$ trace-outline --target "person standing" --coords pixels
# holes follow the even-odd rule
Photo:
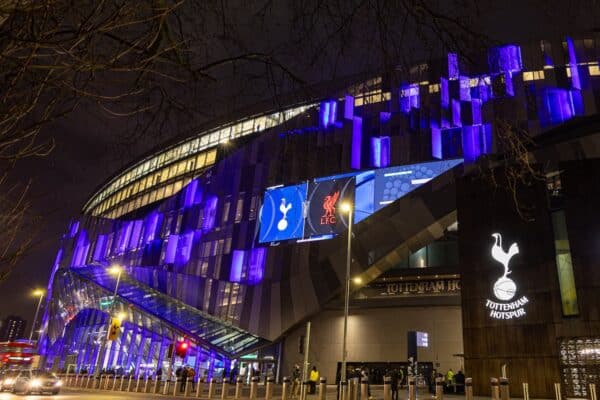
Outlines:
[[[399,375],[398,376],[397,370],[393,369],[391,376],[391,390],[392,400],[398,400],[398,395]]]
[[[183,366],[180,373],[181,379],[180,392],[184,392],[187,381],[187,366]]]
[[[194,391],[195,389],[195,383],[194,381],[195,371],[192,367],[188,367],[187,370],[187,377],[191,382],[191,390]]]
[[[445,378],[446,383],[446,387],[450,390],[452,385],[453,385],[454,375],[454,373],[452,369],[450,368],[447,372]]]
[[[316,392],[316,385],[319,380],[319,373],[316,366],[313,366],[309,376],[309,383],[310,387],[309,394],[315,394]]]
[[[300,388],[300,383],[301,375],[300,368],[298,364],[295,364],[292,373],[291,381],[292,379],[291,394],[291,398],[294,399],[298,396]]]

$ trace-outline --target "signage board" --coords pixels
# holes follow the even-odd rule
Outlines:
[[[260,217],[261,222],[259,233],[259,242],[264,243],[285,240],[302,238],[304,229],[304,204],[306,197],[307,184],[305,184],[275,188],[266,191]]]

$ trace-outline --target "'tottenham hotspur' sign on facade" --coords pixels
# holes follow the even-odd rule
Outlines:
[[[493,292],[498,302],[487,299],[486,306],[490,311],[490,317],[496,319],[508,319],[519,318],[526,315],[525,306],[529,301],[524,295],[517,300],[511,301],[517,292],[517,287],[514,281],[507,277],[511,272],[509,269],[509,263],[512,258],[520,252],[517,243],[513,243],[507,253],[502,246],[502,237],[500,233],[495,233],[491,235],[495,240],[491,250],[492,258],[502,264],[504,268],[504,274],[494,283]]]

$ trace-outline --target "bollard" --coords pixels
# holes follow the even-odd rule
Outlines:
[[[166,395],[167,393],[170,385],[170,381],[171,382],[169,378],[167,378],[167,379],[164,383],[163,389],[163,393],[161,394]]]
[[[369,396],[368,395],[368,382],[362,382],[362,380],[361,379],[360,388],[360,395],[361,400],[367,400]]]
[[[119,391],[123,391],[123,387],[125,379],[125,377],[126,376],[122,375],[121,374],[120,381]]]
[[[140,382],[140,377],[138,376],[136,380],[135,389],[134,387],[134,392],[136,392],[136,394],[139,390]]]
[[[160,386],[160,380],[158,376],[155,376],[154,379],[154,386],[152,390],[152,393],[157,394]]]
[[[174,386],[172,391],[172,395],[175,397],[177,396],[178,384],[180,384],[178,379],[176,377],[174,381]]]
[[[125,391],[128,392],[130,392],[131,388],[132,378],[133,380],[133,375],[130,375],[129,377],[127,386]]]
[[[529,392],[528,383],[523,383],[523,400],[529,400]]]
[[[224,378],[222,382],[221,399],[222,400],[223,400],[227,399],[228,395],[228,388],[229,380],[228,378]]]
[[[189,397],[190,391],[191,391],[191,387],[193,382],[192,380],[188,379],[185,384],[184,391],[184,397]]]
[[[272,399],[273,391],[274,378],[272,377],[268,377],[267,379],[265,391],[265,400],[270,400]]]
[[[492,400],[499,400],[499,383],[497,378],[490,378],[491,390],[491,396]]]
[[[243,379],[241,377],[237,377],[236,380],[235,393],[234,398],[236,399],[240,399],[242,394],[243,383]],[[282,397],[283,400],[285,400],[285,394],[283,394]],[[284,379],[284,393],[285,391],[285,377]]]
[[[596,384],[595,383],[591,383],[589,384],[590,396],[590,400],[597,400],[596,388]]]
[[[416,400],[416,379],[414,376],[410,376],[408,379],[409,391],[409,400]]]
[[[88,373],[85,385],[86,390],[88,387],[89,389],[89,384],[91,375],[89,374]]]
[[[148,393],[149,384],[148,386],[149,380],[149,375],[146,375],[145,377],[144,384],[143,393]]]
[[[554,383],[555,397],[556,400],[562,400],[561,386],[560,383]]]
[[[326,400],[327,390],[327,382],[325,377],[320,377],[319,384],[318,396],[318,400]]]
[[[465,379],[465,396],[466,400],[473,400],[473,396],[472,377],[471,379],[470,377]]]
[[[208,392],[207,398],[209,399],[213,398],[215,387],[215,379],[213,378],[211,378],[209,383]]]
[[[386,400],[391,400],[391,390],[392,378],[389,376],[385,376],[384,378],[383,395],[383,399]]]
[[[282,400],[287,400],[290,398],[289,393],[290,383],[291,381],[289,377],[285,377],[283,378],[282,393]],[[236,391],[236,397],[237,395],[237,389]]]
[[[73,386],[76,387],[77,387],[77,386],[79,379],[79,373],[77,373],[75,377],[75,380]]]
[[[252,377],[251,382],[250,388],[250,392],[249,399],[254,400],[257,398],[258,384],[258,383],[260,379],[259,377]]]
[[[441,377],[436,377],[435,380],[435,396],[437,400],[441,400],[443,399],[444,389],[444,379]]]
[[[340,396],[341,396],[339,400],[348,400],[349,390],[349,386],[348,381],[340,381]]]
[[[116,388],[117,376],[115,373],[114,377],[113,382],[111,389],[113,392]]]
[[[307,396],[310,385],[311,384],[307,381],[303,381],[302,384],[301,390],[300,397],[301,400],[306,400],[306,396]]]
[[[500,396],[501,400],[510,400],[509,391],[509,383],[508,378],[501,377],[499,380],[500,382]]]

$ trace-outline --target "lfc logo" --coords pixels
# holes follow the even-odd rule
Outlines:
[[[335,209],[336,203],[339,198],[339,191],[337,191],[331,195],[326,196],[323,201],[323,208],[325,212],[323,216],[321,216],[320,223],[322,225],[332,225],[336,223]]]

